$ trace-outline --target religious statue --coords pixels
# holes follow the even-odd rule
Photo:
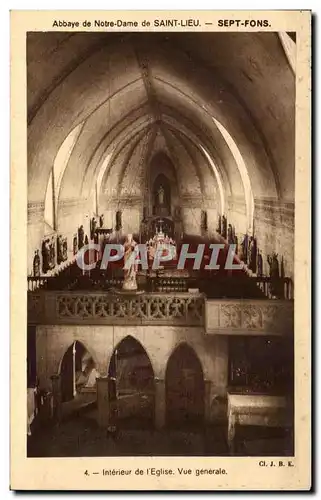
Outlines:
[[[84,230],[83,225],[81,225],[78,230],[78,249],[81,249],[84,245]]]
[[[230,224],[228,225],[227,236],[227,240],[229,244],[234,243],[233,238],[233,234],[232,225]]]
[[[85,245],[88,245],[89,244],[89,240],[87,235],[85,235]]]
[[[40,276],[40,261],[39,250],[37,250],[36,249],[35,254],[33,261],[33,275],[36,277]]]
[[[90,222],[90,239],[92,240],[94,239],[97,225],[97,222],[95,217],[92,217],[91,221]]]
[[[78,251],[78,246],[77,235],[75,234],[73,238],[73,255],[76,255]]]
[[[47,240],[43,240],[42,245],[42,271],[45,275],[50,268],[50,254],[49,243],[49,239],[45,239]]]
[[[272,256],[268,255],[267,258],[268,263],[270,268],[270,276],[271,280],[270,287],[272,297],[278,297],[279,293],[280,283],[279,266],[278,259],[278,255],[274,251]]]
[[[263,260],[262,255],[260,251],[258,251],[257,260],[257,275],[261,277],[262,275],[263,277]]]
[[[116,231],[120,231],[122,227],[122,214],[120,210],[119,209],[116,213]]]
[[[49,245],[49,266],[51,270],[54,269],[55,265],[56,252],[55,251],[55,240],[53,236]]]
[[[243,262],[247,263],[248,257],[248,235],[246,234],[244,234],[243,240],[241,244],[242,250],[242,258]]]
[[[218,223],[217,230],[218,234],[220,234],[221,236],[222,230],[222,218],[220,214],[218,217]]]
[[[232,241],[235,245],[237,237],[236,234],[235,230],[235,226],[232,226]]]
[[[133,234],[128,234],[128,235],[124,244],[124,280],[122,288],[124,290],[137,290],[136,273],[137,275],[138,266],[136,262],[136,248],[135,248],[137,244],[133,238]]]
[[[164,189],[162,185],[161,184],[157,192],[158,198],[158,204],[160,205],[164,205],[164,197],[165,193]]]
[[[257,256],[257,248],[256,239],[252,236],[250,237],[249,246],[249,269],[254,273],[256,273],[257,264],[256,260]]]
[[[207,231],[208,227],[207,222],[207,212],[204,210],[202,210],[201,215],[201,230],[206,231]]]
[[[58,266],[64,260],[63,257],[62,239],[62,237],[63,236],[59,235],[57,237],[57,260]]]
[[[222,217],[222,232],[221,234],[226,240],[227,236],[227,219],[224,214]]]
[[[280,269],[280,274],[281,278],[285,278],[285,271],[284,262],[284,258],[282,255]]]
[[[104,214],[101,214],[99,218],[99,223],[101,229],[104,225]]]
[[[233,242],[235,245],[235,254],[238,255],[239,248],[238,245],[238,238],[236,234],[234,234],[234,238]]]

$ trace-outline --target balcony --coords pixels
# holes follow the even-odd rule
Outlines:
[[[138,325],[197,326],[204,327],[206,334],[227,335],[291,335],[294,330],[294,305],[292,300],[240,299],[208,299],[203,293],[174,292],[168,293],[143,293],[139,295],[107,292],[38,290],[28,294],[28,324],[64,324],[87,325]]]
[[[71,291],[66,292],[60,291],[39,290],[28,294],[28,322],[35,324],[72,324],[91,325],[95,324],[114,325],[179,325],[202,326],[204,322],[204,295],[200,293],[183,293],[175,292],[170,294],[162,293],[123,294],[119,293],[103,292],[98,293],[86,291],[77,292]]]
[[[282,300],[278,299],[270,300],[253,300],[244,299],[240,300],[207,300],[205,303],[205,330],[207,334],[242,335],[279,335],[284,336],[293,334],[294,330],[294,302],[291,300]]]

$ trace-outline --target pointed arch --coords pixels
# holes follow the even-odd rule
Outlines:
[[[180,342],[174,349],[167,362],[165,378],[166,404],[166,417],[167,425],[171,426],[198,425],[204,421],[205,409],[204,396],[205,398],[205,390],[204,373],[201,361],[193,348],[186,342]]]
[[[96,379],[98,374],[97,369],[97,363],[91,353],[86,347],[82,341],[74,340],[65,351],[60,363],[59,368],[62,402],[67,402],[77,397],[85,390],[90,390],[95,394]]]
[[[153,426],[154,421],[155,403],[155,373],[150,359],[146,351],[141,342],[129,334],[119,342],[114,349],[108,364],[109,394],[109,399],[111,411],[110,413],[111,423],[115,417],[118,425],[128,427],[148,427]]]

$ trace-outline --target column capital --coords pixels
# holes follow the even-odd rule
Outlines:
[[[164,383],[165,383],[165,379],[164,378],[156,377],[155,375],[154,380],[154,382],[159,384]]]

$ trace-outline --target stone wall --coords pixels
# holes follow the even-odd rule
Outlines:
[[[203,328],[193,327],[147,326],[134,327],[130,326],[89,326],[41,325],[36,327],[37,372],[41,386],[51,389],[51,376],[59,373],[62,359],[69,346],[77,340],[83,343],[95,361],[97,370],[102,376],[107,374],[110,360],[114,350],[121,340],[130,335],[140,342],[150,359],[154,372],[155,379],[164,381],[166,377],[166,369],[169,358],[179,344],[185,342],[193,348],[201,363],[207,392],[206,401],[207,408],[205,412],[209,420],[217,417],[217,407],[216,403],[217,397],[226,395],[228,379],[228,354],[227,337],[219,336],[205,336]]]
[[[78,226],[83,225],[85,233],[90,237],[90,218],[94,215],[91,207],[92,203],[87,203],[87,201],[75,199],[68,199],[59,204],[57,215],[57,229],[55,230],[47,225],[44,221],[44,203],[28,203],[27,250],[27,274],[32,276],[33,270],[33,261],[35,250],[39,250],[40,259],[42,259],[41,254],[42,243],[45,236],[56,236],[60,233],[63,237],[67,237],[68,247],[68,252],[72,252],[73,248],[73,237],[77,232]]]
[[[279,202],[275,200],[255,200],[254,223],[254,233],[257,239],[258,248],[262,250],[263,262],[263,273],[269,275],[269,267],[267,261],[267,255],[275,251],[278,255],[280,265],[282,255],[284,259],[285,276],[291,278],[294,283],[294,203],[290,202]]]

